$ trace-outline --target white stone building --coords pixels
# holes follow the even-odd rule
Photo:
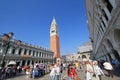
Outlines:
[[[43,48],[39,46],[33,45],[27,43],[21,42],[23,43],[19,46],[18,46],[14,43],[14,39],[13,41],[11,41],[10,45],[6,54],[4,52],[4,50],[1,44],[1,39],[0,42],[0,62],[1,60],[5,54],[5,59],[4,60],[6,66],[10,61],[14,61],[18,64],[16,65],[21,65],[21,66],[33,64],[38,63],[47,63],[45,64],[49,63],[53,63],[54,59],[53,58],[53,54],[55,54],[51,51],[47,49]]]
[[[89,42],[86,43],[81,46],[79,46],[78,51],[78,53],[74,53],[72,54],[66,55],[66,61],[77,61],[75,60],[80,61],[86,61],[90,60],[90,55],[92,51],[92,44]]]
[[[91,42],[87,42],[85,43],[81,46],[78,47],[78,51],[79,53],[88,52],[92,50],[92,43]]]
[[[89,29],[91,42],[93,43],[92,45],[93,47],[93,51],[92,58],[100,60],[101,59],[108,60],[110,63],[112,60],[113,59],[118,59],[116,60],[120,61],[120,0],[86,0],[86,4],[88,20],[88,27]]]

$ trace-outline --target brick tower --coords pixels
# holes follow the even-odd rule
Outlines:
[[[53,20],[51,24],[50,31],[50,51],[51,49],[54,53],[54,57],[56,63],[56,59],[59,58],[60,58],[60,46],[59,42],[58,29],[55,18],[53,18]]]

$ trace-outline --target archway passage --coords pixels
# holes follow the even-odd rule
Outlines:
[[[110,54],[111,53],[107,53],[107,54],[109,58],[110,62],[112,62],[112,58]]]
[[[78,56],[78,59],[80,59],[80,56]]]
[[[82,58],[86,58],[86,55],[82,55]]]
[[[30,63],[30,60],[28,60],[27,65],[31,64]]]
[[[86,55],[82,55],[82,59],[83,61],[87,61],[87,59]]]
[[[23,67],[25,64],[25,60],[23,60],[22,65]]]
[[[119,43],[120,45],[120,34],[119,36],[120,32],[120,29],[115,29],[114,32],[114,38],[116,45],[118,45],[120,48]],[[120,54],[115,50],[113,50],[113,53],[116,59],[120,62]]]
[[[119,53],[115,50],[113,50],[113,53],[116,59],[120,62],[120,57]]]

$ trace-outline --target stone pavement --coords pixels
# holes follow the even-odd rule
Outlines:
[[[29,78],[25,75],[19,75],[15,77],[7,79],[5,80],[50,80],[50,77],[48,73],[46,76],[45,74],[45,76],[33,79]],[[115,75],[114,78],[110,78],[106,76],[102,76],[102,80],[120,80],[120,77],[119,77]],[[61,80],[68,80],[67,73],[67,71],[63,71],[63,73],[61,75]],[[83,71],[79,71],[78,74],[81,79],[81,80],[85,80],[85,72]],[[106,73],[108,72],[104,71],[105,74],[108,74]]]
[[[106,76],[102,76],[102,80],[120,80],[120,73],[117,73],[117,75],[115,71],[114,76],[115,77],[111,78],[106,75],[108,75],[107,71],[103,70],[103,71]]]

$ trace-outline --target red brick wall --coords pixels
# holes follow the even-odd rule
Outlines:
[[[56,35],[54,35],[50,37],[50,51],[51,49],[54,53],[54,58],[60,58],[60,50],[59,37]]]

